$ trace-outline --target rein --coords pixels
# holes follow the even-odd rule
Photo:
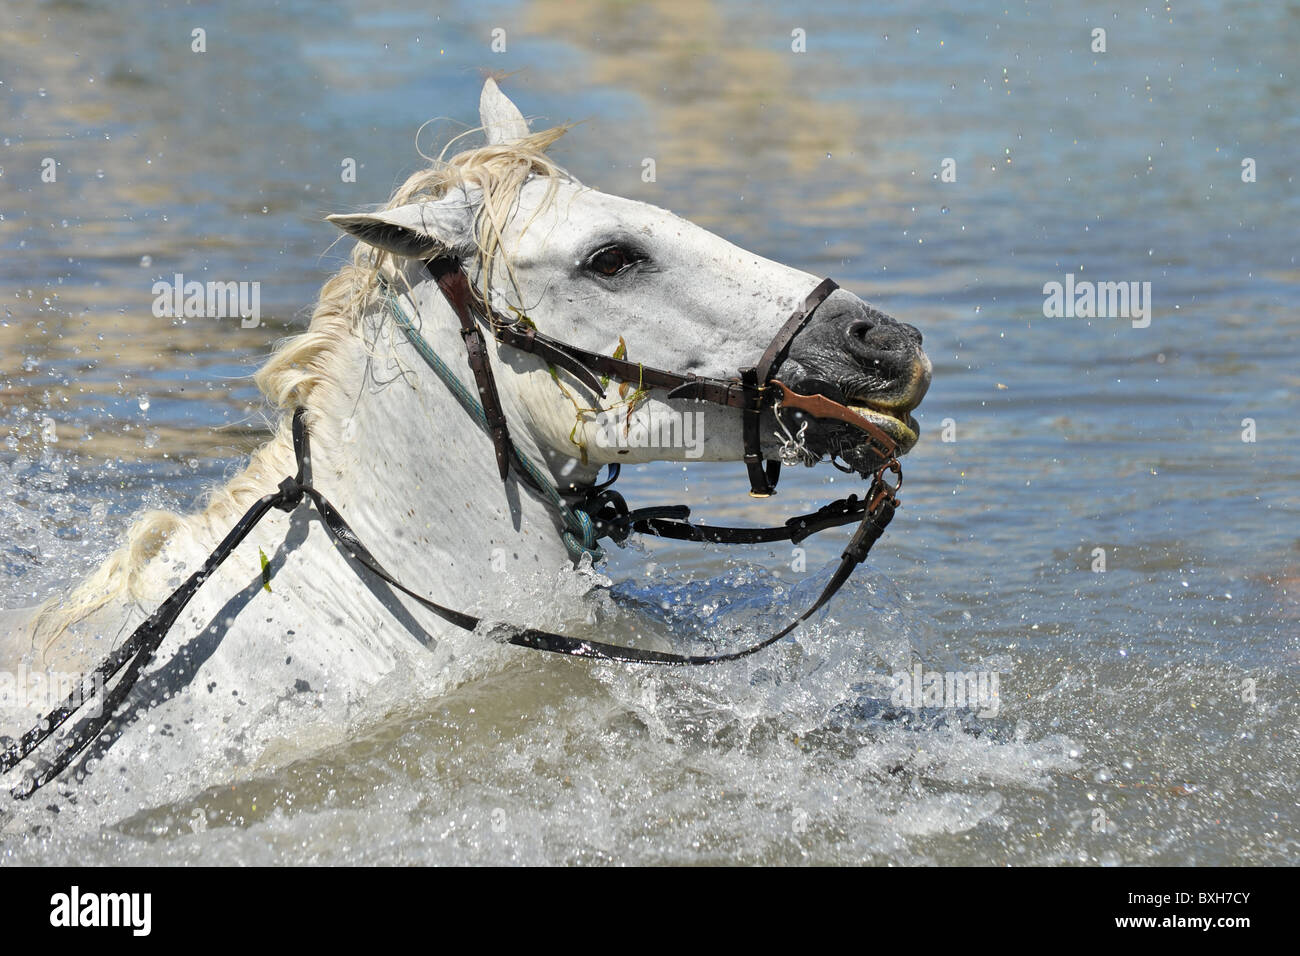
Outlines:
[[[476,402],[399,310],[398,319],[413,345],[456,394],[490,435],[502,480],[513,470],[555,505],[564,524],[582,530],[578,551],[600,554],[594,539],[607,536],[620,543],[633,531],[686,541],[731,543],[798,542],[821,530],[859,521],[833,575],[810,607],[780,630],[741,650],[709,655],[692,655],[628,647],[484,619],[440,604],[406,587],[377,560],[331,503],[311,482],[309,437],[304,407],[294,411],[292,429],[297,471],[249,509],[203,563],[122,645],[111,652],[57,708],[0,755],[0,776],[24,762],[99,691],[102,705],[61,737],[52,758],[40,762],[10,794],[24,800],[66,770],[81,753],[103,735],[176,620],[198,590],[272,508],[292,513],[306,498],[314,505],[333,543],[366,570],[453,625],[511,645],[570,656],[625,663],[683,666],[709,665],[743,659],[781,640],[825,605],[865,559],[894,516],[903,479],[895,441],[881,429],[828,397],[801,395],[773,377],[793,341],[837,284],[824,279],[782,327],[756,367],[739,369],[739,378],[726,380],[674,373],[591,352],[545,336],[523,321],[507,321],[474,294],[457,260],[439,259],[425,263],[459,319],[479,397]],[[563,368],[604,398],[598,374],[669,391],[668,397],[712,402],[742,410],[746,465],[754,497],[774,494],[781,462],[762,463],[759,435],[760,412],[777,402],[815,417],[839,419],[859,429],[880,449],[882,459],[864,499],[852,494],[809,514],[792,517],[779,527],[745,528],[689,524],[689,507],[678,505],[629,510],[621,495],[610,487],[619,473],[587,492],[580,506],[572,509],[510,440],[479,322],[482,317],[499,343],[534,353],[552,366]]]

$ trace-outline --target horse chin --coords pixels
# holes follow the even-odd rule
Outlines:
[[[849,403],[846,407],[886,432],[898,445],[897,455],[907,454],[915,445],[919,436],[919,425],[912,415],[904,411],[890,411],[874,406]]]

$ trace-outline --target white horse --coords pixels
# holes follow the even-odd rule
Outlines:
[[[256,378],[271,404],[281,409],[306,408],[313,480],[381,561],[407,584],[439,602],[487,616],[552,627],[573,626],[573,598],[593,586],[561,539],[554,506],[515,476],[501,482],[489,438],[427,365],[395,319],[402,313],[471,392],[474,387],[456,314],[423,265],[432,256],[458,256],[476,287],[500,314],[527,316],[541,332],[589,350],[663,368],[725,378],[755,361],[819,277],[758,257],[660,208],[587,189],[544,155],[563,128],[532,133],[518,109],[488,80],[479,105],[486,143],[412,176],[380,212],[329,217],[359,241],[349,263],[325,285],[308,330],[282,344]],[[433,694],[523,651],[459,630],[363,571],[333,546],[313,509],[271,512],[199,591],[165,639],[104,741],[59,781],[59,787],[101,799],[124,787],[143,805],[286,761],[346,737],[360,723],[382,717],[413,685]],[[275,435],[196,515],[149,514],[132,527],[126,546],[69,597],[0,627],[0,667],[11,673],[82,675],[125,639],[206,556],[246,509],[296,470],[287,414]],[[610,422],[654,436],[656,423],[698,413],[699,405],[615,381],[602,402],[570,375],[519,349],[496,346],[489,357],[512,439],[523,456],[542,465],[548,481],[567,494],[592,486],[604,464],[662,460],[737,461],[743,454],[741,412],[711,405],[693,443],[610,442]],[[888,432],[905,452],[917,440],[912,410],[928,387],[930,368],[916,332],[841,290],[830,296],[795,340],[780,376],[799,391],[831,394]],[[0,713],[0,731],[16,737],[40,716],[45,701],[11,699]],[[841,432],[815,424],[805,438],[815,450],[856,454]],[[766,411],[761,430],[766,458],[778,453],[777,424]]]

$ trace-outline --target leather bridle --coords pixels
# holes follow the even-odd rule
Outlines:
[[[886,432],[847,407],[824,396],[799,394],[774,377],[797,335],[807,325],[820,305],[840,286],[831,279],[823,279],[782,326],[755,366],[740,368],[738,378],[720,379],[673,372],[584,349],[543,335],[529,321],[506,319],[476,294],[458,259],[443,256],[424,263],[458,318],[469,361],[482,401],[502,481],[509,473],[509,430],[500,402],[479,320],[486,324],[498,343],[536,355],[552,367],[564,369],[603,399],[606,395],[599,376],[631,383],[643,388],[668,389],[667,399],[692,399],[741,410],[745,461],[753,497],[768,497],[775,492],[782,463],[776,459],[763,464],[760,436],[761,412],[777,402],[817,418],[834,418],[863,431],[885,460],[895,459],[897,444]]]
[[[404,585],[381,564],[311,480],[309,439],[303,407],[293,413],[293,434],[297,471],[249,509],[199,568],[85,678],[77,690],[0,755],[0,775],[25,761],[97,693],[103,697],[97,713],[90,713],[63,735],[51,760],[40,762],[11,793],[17,799],[26,799],[61,773],[91,744],[101,738],[183,609],[204,583],[273,507],[290,513],[306,498],[315,506],[332,541],[361,567],[455,626],[472,631],[487,623],[486,635],[503,643],[571,656],[630,663],[669,665],[706,665],[742,659],[782,639],[824,606],[861,564],[894,515],[903,478],[892,437],[850,409],[821,395],[800,395],[774,376],[795,338],[838,285],[825,278],[786,321],[755,367],[741,368],[735,380],[682,375],[590,351],[544,336],[528,322],[506,320],[473,292],[467,276],[455,259],[434,259],[425,264],[458,317],[485,424],[503,481],[521,461],[510,439],[480,323],[486,323],[498,343],[535,354],[554,368],[564,369],[603,398],[600,375],[648,388],[668,389],[669,399],[695,399],[742,411],[745,458],[753,496],[771,496],[779,476],[780,462],[762,463],[759,430],[761,412],[774,406],[797,409],[812,417],[839,420],[860,429],[877,448],[883,462],[874,473],[866,498],[850,495],[809,514],[789,518],[782,526],[762,528],[719,527],[688,523],[689,508],[677,505],[629,510],[620,495],[609,487],[618,474],[588,492],[580,510],[598,534],[620,541],[633,531],[684,540],[728,543],[799,542],[814,533],[861,519],[830,579],[811,606],[782,629],[747,647],[718,654],[694,655],[624,646],[507,624],[495,624],[438,603]],[[402,326],[427,359],[433,354],[413,326]],[[544,485],[528,468],[514,470],[537,491]]]

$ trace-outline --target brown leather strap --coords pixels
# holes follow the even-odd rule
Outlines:
[[[807,395],[795,392],[778,379],[773,379],[770,384],[781,392],[779,399],[783,406],[800,410],[815,418],[839,420],[851,425],[864,432],[878,445],[887,458],[892,457],[896,453],[897,445],[893,438],[877,426],[845,406],[819,394]]]
[[[501,480],[505,481],[509,473],[510,455],[509,429],[495,384],[484,339],[471,310],[472,293],[466,276],[456,260],[442,259],[428,262],[428,268],[459,319],[467,353],[468,363],[473,373],[493,445]]]
[[[603,398],[604,390],[590,368],[578,357],[570,353],[572,348],[542,335],[530,326],[515,323],[507,326],[494,325],[493,332],[497,341],[523,351],[537,355],[548,364],[565,369]]]
[[[766,387],[786,356],[795,337],[811,319],[817,308],[840,286],[827,277],[807,296],[802,307],[793,314],[778,332],[758,363],[757,372],[760,384]]]
[[[668,399],[693,399],[743,410],[747,402],[749,393],[746,387],[739,379],[722,380],[700,377],[691,373],[686,383],[671,390],[668,394]]]
[[[743,409],[750,399],[739,380],[703,377],[695,374],[686,375],[590,351],[545,335],[527,323],[506,318],[486,304],[469,285],[457,260],[444,258],[426,261],[426,265],[453,307],[464,329],[467,317],[472,321],[476,312],[481,313],[497,342],[535,354],[547,362],[568,371],[603,398],[605,393],[595,375],[603,375],[646,388],[669,389],[669,399],[691,398]],[[460,272],[460,281],[454,283],[446,277]]]
[[[588,374],[597,373],[642,387],[668,389],[674,392],[681,390],[700,390],[700,394],[689,393],[669,394],[670,398],[701,398],[712,401],[715,395],[723,399],[718,403],[743,408],[744,397],[739,392],[732,394],[738,382],[684,375],[590,351],[559,341],[532,329],[523,330],[517,322],[494,326],[494,333],[499,342],[524,348],[527,342],[532,349],[545,358],[544,348],[552,354],[561,353],[568,362],[580,362]],[[497,313],[492,313],[493,322],[503,321]],[[603,389],[596,385],[594,390],[603,397]],[[555,364],[568,368],[562,361]]]

